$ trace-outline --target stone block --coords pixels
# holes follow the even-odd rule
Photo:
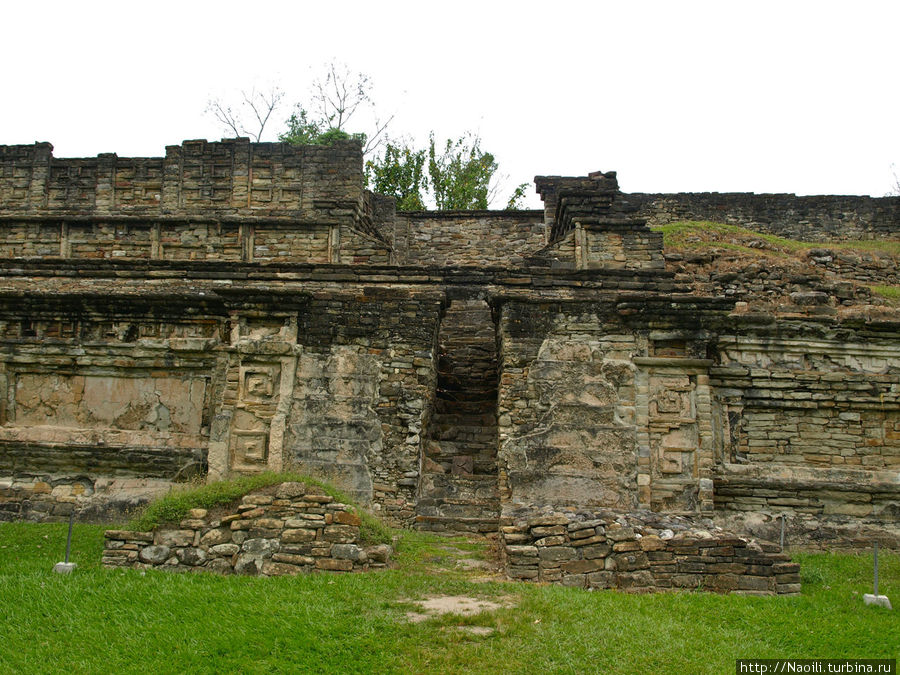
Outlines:
[[[276,491],[276,497],[280,499],[293,499],[304,496],[306,490],[306,484],[299,482],[285,482],[280,485]]]
[[[280,542],[276,539],[268,539],[258,538],[256,539],[247,539],[243,544],[241,549],[243,554],[248,554],[269,557],[280,549]]]
[[[573,539],[570,543],[571,546],[576,547],[584,547],[607,542],[607,539],[605,535],[595,535],[584,538],[578,539]]]
[[[333,514],[333,522],[337,524],[341,524],[359,527],[362,523],[361,519],[357,514],[347,511],[339,511]]]
[[[271,530],[281,530],[284,526],[284,521],[276,518],[258,518],[254,526],[255,528]]]
[[[774,590],[774,578],[770,577],[763,577],[744,575],[738,579],[738,590],[765,591]]]
[[[553,526],[540,526],[531,528],[532,535],[537,538],[547,537],[555,535],[565,535],[567,530],[565,526],[559,525]]]
[[[284,543],[299,543],[313,541],[316,537],[316,529],[299,528],[282,530],[281,539]]]
[[[565,573],[569,574],[578,575],[603,570],[605,566],[603,558],[593,560],[576,560],[564,562],[559,566]]]
[[[171,548],[185,547],[193,545],[195,533],[193,530],[157,530],[154,536],[154,543],[159,546],[165,546]]]
[[[168,546],[160,545],[153,545],[142,548],[139,554],[139,558],[142,562],[153,565],[158,565],[163,563],[171,556],[171,550]]]
[[[587,576],[584,574],[568,574],[563,576],[560,582],[562,586],[578,588],[587,588]]]
[[[537,516],[528,520],[528,528],[561,525],[566,525],[569,523],[569,519],[565,516],[561,514],[554,514],[550,515]]]
[[[315,561],[315,567],[320,570],[333,571],[352,571],[353,567],[353,561],[344,559],[343,560],[328,558],[320,558]]]
[[[613,542],[619,542],[636,539],[634,530],[630,527],[624,527],[614,523],[606,528],[606,537]]]
[[[543,561],[558,561],[575,559],[577,556],[575,549],[571,547],[557,546],[539,549],[539,558]]]
[[[208,558],[207,552],[200,548],[190,547],[187,548],[177,549],[175,553],[178,560],[182,565],[191,566],[201,566]]]
[[[231,557],[240,551],[240,545],[233,543],[224,543],[211,546],[209,550],[213,555],[223,557]]]
[[[509,566],[506,571],[508,577],[515,579],[536,579],[539,574],[538,566],[530,567]]]
[[[322,536],[325,541],[340,543],[352,543],[358,539],[359,535],[359,528],[349,525],[330,525],[325,527]]]
[[[228,529],[222,527],[210,530],[201,536],[200,543],[205,546],[212,547],[230,542],[232,538],[232,532]]]
[[[605,558],[611,551],[611,547],[605,543],[596,544],[580,549],[582,557],[585,559],[592,559]]]
[[[634,540],[636,541],[622,541],[618,542],[613,545],[613,550],[616,552],[621,552],[640,551],[642,548],[640,541]]]
[[[332,546],[331,554],[334,558],[350,560],[355,562],[364,561],[366,557],[365,551],[355,544],[343,544],[337,543]]]
[[[305,566],[313,566],[315,563],[315,558],[303,555],[280,552],[272,555],[272,561],[276,562],[287,563],[292,565]]]
[[[277,562],[273,560],[266,560],[262,562],[260,573],[266,576],[276,576],[295,575],[303,572],[302,567],[285,562]]]
[[[152,542],[154,537],[152,532],[146,532],[123,530],[108,530],[104,532],[107,539],[116,539],[126,541],[148,542]]]

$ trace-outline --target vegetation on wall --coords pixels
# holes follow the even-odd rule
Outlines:
[[[373,86],[369,77],[332,62],[326,66],[324,74],[314,81],[307,101],[295,105],[278,140],[296,145],[327,145],[344,140],[357,140],[363,148],[367,186],[378,193],[394,197],[399,211],[425,210],[430,207],[439,210],[487,209],[499,197],[501,178],[498,164],[493,154],[481,148],[481,136],[470,131],[438,142],[432,132],[425,147],[416,147],[411,140],[387,134],[394,115],[385,118],[377,113],[373,97]],[[282,104],[284,93],[276,87],[268,91],[242,91],[239,102],[230,105],[221,99],[211,99],[206,110],[223,126],[226,133],[260,141],[273,114]],[[521,209],[528,183],[520,183],[505,201],[505,209]],[[375,120],[367,126],[359,121],[364,117]]]

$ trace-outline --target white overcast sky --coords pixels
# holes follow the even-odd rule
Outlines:
[[[182,1],[46,2],[31,0],[0,5],[0,144],[51,141],[56,157],[83,157],[111,151],[123,156],[161,156],[165,146],[196,138],[218,139],[226,134],[204,111],[210,96],[236,99],[242,88],[278,84],[292,103],[306,99],[311,80],[333,59],[370,76],[380,112],[395,115],[391,130],[424,141],[432,128],[440,138],[475,130],[498,160],[510,186],[541,174],[582,175],[595,170],[617,170],[622,190],[635,192],[738,191],[884,195],[893,185],[892,163],[900,174],[900,0],[791,1],[545,2],[389,2],[276,2]]]

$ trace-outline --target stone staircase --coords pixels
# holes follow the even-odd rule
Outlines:
[[[497,532],[499,515],[496,402],[497,398],[497,355],[494,326],[489,307],[482,300],[452,301],[442,322],[439,340],[438,382],[434,409],[426,441],[419,490],[416,522],[420,529],[453,532]]]

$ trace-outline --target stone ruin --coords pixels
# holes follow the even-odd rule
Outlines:
[[[291,469],[330,481],[393,524],[442,531],[500,532],[519,563],[536,555],[541,578],[554,579],[565,562],[585,561],[579,552],[554,565],[537,540],[561,536],[567,550],[583,524],[609,512],[592,537],[607,537],[613,524],[644,536],[603,545],[632,547],[658,532],[647,514],[686,519],[680,538],[714,537],[721,552],[737,544],[717,527],[774,540],[783,522],[790,544],[852,546],[876,538],[885,546],[900,546],[900,319],[895,309],[865,305],[860,279],[896,280],[896,265],[850,269],[850,279],[832,280],[835,257],[821,254],[821,273],[783,276],[786,306],[763,306],[758,296],[772,284],[768,271],[721,274],[664,251],[661,234],[646,224],[703,217],[822,242],[840,237],[897,238],[900,198],[769,195],[628,195],[619,191],[615,172],[535,178],[543,211],[396,212],[392,199],[365,190],[360,146],[350,141],[323,148],[232,140],[167,146],[165,157],[57,159],[48,143],[0,148],[0,391],[0,519],[116,518],[180,481]],[[563,527],[565,534],[534,536],[540,527]],[[549,518],[558,525],[528,525]]]
[[[313,572],[361,572],[386,568],[393,548],[388,545],[362,542],[361,519],[353,507],[337,502],[320,488],[296,482],[286,482],[275,486],[274,490],[256,490],[244,496],[233,513],[217,514],[201,508],[191,510],[176,528],[162,526],[151,532],[112,530],[106,532],[102,563],[107,567],[155,568],[171,571],[201,571],[229,574],[279,576]]]

